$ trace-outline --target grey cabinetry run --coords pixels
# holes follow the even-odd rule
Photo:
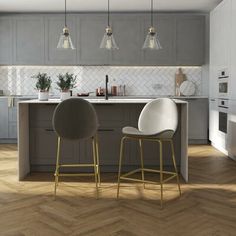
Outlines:
[[[105,65],[109,62],[108,58],[110,54],[109,50],[100,49],[100,44],[103,36],[105,32],[105,29],[107,25],[107,15],[103,14],[82,14],[77,17],[77,29],[79,29],[77,32],[77,44],[76,46],[78,50],[78,64],[83,65]]]
[[[12,40],[13,26],[12,19],[11,17],[1,16],[0,19],[0,65],[7,65],[12,64]]]
[[[13,34],[14,38],[13,45],[14,54],[13,59],[13,64],[20,65],[33,65],[37,64],[41,65],[44,64],[44,44],[45,40],[44,33],[44,20],[43,16],[39,15],[21,15],[13,17],[14,23],[14,29]]]
[[[75,65],[76,63],[76,56],[77,50],[69,50],[57,49],[57,45],[65,23],[64,20],[64,15],[58,15],[54,14],[56,15],[51,15],[45,16],[45,36],[46,41],[45,46],[45,54],[46,52],[45,59],[45,63],[48,65]],[[67,24],[70,31],[70,34],[75,48],[76,46],[76,35],[75,18],[73,15],[69,15],[67,19]]]
[[[142,51],[143,55],[143,59],[142,64],[147,65],[175,65],[176,52],[175,51],[175,40],[176,36],[175,27],[175,17],[168,15],[162,14],[164,15],[158,15],[158,17],[154,17],[154,25],[156,29],[158,38],[162,47],[162,49],[157,51],[155,50],[144,50]],[[148,28],[150,27],[150,18],[146,16],[145,20],[144,29],[145,30],[142,39],[142,43],[144,43],[145,38],[148,32]]]
[[[188,15],[184,16],[178,15],[176,19],[176,64],[179,65],[200,65],[204,64],[204,58],[205,52],[204,48],[205,36],[205,18],[202,16],[196,16]]]

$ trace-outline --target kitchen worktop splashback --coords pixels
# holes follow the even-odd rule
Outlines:
[[[105,86],[105,75],[109,74],[109,86],[114,85],[126,85],[126,95],[175,95],[175,74],[179,67],[125,67],[103,66],[0,66],[0,90],[4,90],[5,95],[37,95],[37,92],[35,88],[36,79],[30,77],[40,72],[43,73],[47,73],[52,79],[52,84],[51,95],[59,95],[59,91],[56,86],[57,76],[60,73],[67,73],[65,72],[74,73],[77,77],[77,87],[73,91],[74,93],[81,92],[95,92],[96,88]],[[182,67],[183,71],[187,76],[187,79],[193,82],[196,87],[196,95],[202,95],[203,88],[202,77],[202,67]]]

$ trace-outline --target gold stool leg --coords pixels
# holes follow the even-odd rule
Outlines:
[[[124,148],[124,140],[127,138],[125,137],[124,136],[121,140],[120,147],[120,153],[119,164],[118,179],[117,194],[117,200],[119,197],[120,184],[121,168],[122,163]]]
[[[96,165],[97,169],[98,176],[98,180],[99,186],[101,184],[100,169],[99,153],[98,143],[98,140],[97,133],[95,138],[96,142],[96,159],[97,167]]]
[[[62,138],[58,137],[57,152],[56,166],[55,175],[54,173],[55,178],[55,182],[54,193],[54,198],[56,198],[56,193],[59,180],[59,165],[60,153],[61,139]]]
[[[160,178],[161,194],[161,209],[163,205],[163,154],[162,145],[162,141],[159,141],[160,153]]]
[[[170,144],[171,142],[172,157],[174,167],[177,177],[176,175],[178,187],[180,195],[181,197],[181,191],[179,177],[177,168],[175,159],[175,155],[173,142],[171,139]]]
[[[93,160],[94,164],[93,162],[94,168],[95,181],[96,187],[96,198],[98,199],[99,192],[98,191],[98,176],[97,167],[96,152],[96,142],[94,137],[92,138],[93,154]]]
[[[143,156],[143,150],[142,141],[140,138],[139,141],[140,153],[141,167],[142,171],[141,169],[142,179],[143,182],[144,180],[144,169],[143,171],[144,167]],[[145,188],[145,183],[143,183],[143,187]]]

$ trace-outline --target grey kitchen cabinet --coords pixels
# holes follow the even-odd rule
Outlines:
[[[6,98],[0,98],[0,139],[4,139],[8,138],[8,99]]]
[[[77,32],[77,44],[76,46],[78,49],[77,61],[79,65],[107,65],[109,62],[110,52],[104,49],[100,49],[100,44],[104,35],[107,24],[107,14],[82,14],[77,17],[77,29],[79,29]]]
[[[142,64],[145,65],[174,65],[176,62],[176,57],[175,42],[176,38],[175,23],[175,17],[171,15],[161,14],[159,15],[154,17],[154,26],[157,32],[157,35],[159,40],[162,47],[162,49],[158,50],[142,50],[143,55]],[[150,17],[146,17],[144,27],[145,31],[142,38],[143,39],[142,43],[144,43],[144,41],[151,23],[150,21]]]
[[[144,15],[132,14],[114,14],[111,19],[111,24],[113,31],[114,37],[119,48],[119,50],[113,50],[111,57],[111,65],[141,65],[142,48],[143,40],[143,25]]]
[[[45,64],[50,65],[76,65],[77,49],[71,50],[57,49],[57,45],[65,23],[64,20],[64,15],[56,14],[52,15],[45,16],[45,40],[46,38],[45,47]],[[67,19],[67,23],[72,41],[74,45],[75,48],[76,46],[76,31],[79,29],[76,29],[75,19],[74,15],[68,15]]]
[[[205,17],[203,16],[186,15],[184,16],[178,15],[176,18],[176,65],[203,65],[204,63],[204,59],[205,53],[204,49],[205,43]]]
[[[188,129],[189,143],[204,144],[208,142],[208,126],[209,128],[208,120],[209,114],[208,116],[209,111],[209,107],[208,98],[190,99],[186,99],[182,98],[180,99],[185,100],[187,101],[189,106],[188,121],[189,128]]]
[[[44,63],[45,40],[44,31],[44,19],[42,15],[17,15],[13,17],[14,26],[13,37],[13,64],[18,65],[43,65]]]
[[[0,16],[0,65],[7,65],[12,64],[12,51],[13,27],[12,18],[10,17],[4,16]]]

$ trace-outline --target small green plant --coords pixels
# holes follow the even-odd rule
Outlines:
[[[56,83],[62,92],[63,91],[67,91],[76,87],[75,84],[76,86],[76,80],[77,76],[73,76],[75,75],[73,74],[66,73],[65,75],[61,74],[60,74],[56,77],[58,77],[58,82]]]
[[[32,76],[32,78],[36,78],[37,79],[36,88],[38,90],[41,92],[44,92],[49,91],[49,90],[51,86],[52,80],[51,82],[50,76],[49,76],[45,73],[39,73],[36,75]]]

